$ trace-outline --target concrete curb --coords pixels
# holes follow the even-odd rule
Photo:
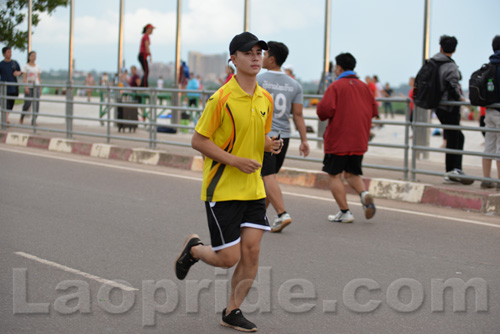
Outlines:
[[[164,151],[126,148],[107,144],[82,142],[61,138],[51,138],[12,132],[0,132],[0,142],[8,145],[37,148],[58,152],[85,155],[105,159],[112,159],[150,165],[164,166],[196,171],[203,171],[203,160],[201,156],[194,157],[168,153]],[[484,213],[492,213],[500,216],[500,194],[477,190],[454,189],[447,187],[441,187],[434,185],[378,178],[364,178],[365,186],[375,197],[413,203],[420,203]],[[279,183],[322,189],[328,189],[328,176],[323,172],[292,168],[283,168],[278,175]],[[348,189],[349,193],[354,193],[353,189]]]

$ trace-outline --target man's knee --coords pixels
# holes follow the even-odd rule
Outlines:
[[[359,175],[347,172],[344,172],[344,177],[345,179],[349,179],[359,177]]]
[[[228,248],[221,251],[219,251],[219,261],[218,266],[224,268],[230,268],[237,264],[239,260],[240,256],[240,248],[235,246]]]
[[[221,263],[221,267],[226,268],[230,268],[237,264],[239,260],[239,254],[235,254],[231,253],[223,257]]]
[[[241,248],[241,257],[246,263],[253,264],[258,264],[260,251],[260,244],[252,244],[248,245],[248,244]]]

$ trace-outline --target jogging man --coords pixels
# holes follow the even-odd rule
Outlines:
[[[362,163],[363,155],[367,151],[372,118],[378,116],[378,107],[368,85],[359,80],[354,71],[356,60],[350,53],[343,53],[336,57],[335,73],[337,78],[327,89],[323,97],[317,106],[317,115],[321,121],[328,120],[328,124],[324,135],[324,153],[323,170],[329,174],[329,187],[340,209],[337,214],[328,216],[328,221],[343,223],[351,223],[355,220],[349,209],[346,197],[346,190],[342,179],[342,175],[347,182],[360,196],[366,219],[371,219],[375,213],[375,207],[372,196],[366,191],[362,177]]]
[[[228,268],[237,265],[232,278],[230,299],[227,308],[223,310],[220,324],[242,331],[257,331],[257,326],[245,318],[239,308],[252,285],[258,270],[260,242],[264,232],[270,230],[265,204],[265,189],[260,173],[265,150],[279,155],[283,141],[265,135],[271,131],[273,101],[271,95],[257,84],[256,77],[262,67],[262,50],[268,50],[267,43],[248,32],[234,36],[229,47],[231,59],[237,70],[237,74],[210,97],[195,130],[192,140],[192,147],[202,153],[205,157],[201,198],[205,203],[212,246],[204,245],[195,233],[188,236],[175,264],[176,276],[181,280],[185,278],[191,266],[199,260],[216,267]]]
[[[272,130],[269,134],[271,137],[280,135],[283,140],[283,147],[279,155],[274,155],[265,151],[262,172],[267,197],[266,202],[266,207],[271,203],[276,211],[277,216],[271,226],[271,232],[281,232],[283,228],[290,224],[292,220],[284,205],[282,193],[277,179],[277,175],[284,162],[290,139],[291,133],[291,129],[289,119],[290,114],[292,114],[295,126],[299,133],[301,140],[301,144],[299,148],[300,154],[306,156],[310,153],[306,135],[306,127],[303,115],[303,92],[300,84],[281,70],[282,64],[286,61],[289,51],[285,44],[272,41],[268,41],[268,49],[264,54],[263,67],[269,71],[259,75],[257,79],[260,86],[270,92],[274,101],[274,109],[272,125]]]

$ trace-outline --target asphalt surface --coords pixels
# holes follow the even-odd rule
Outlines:
[[[201,174],[196,172],[48,152],[27,148],[13,148],[2,146],[0,152],[0,333],[230,333],[235,331],[219,326],[220,311],[224,307],[231,271],[212,268],[202,263],[195,264],[185,281],[178,281],[173,271],[173,263],[188,233],[197,233],[206,243],[208,236],[204,206],[200,200]],[[348,196],[356,220],[354,224],[329,223],[325,217],[338,209],[327,190],[283,186],[284,199],[294,222],[280,234],[266,234],[262,242],[259,274],[256,285],[243,308],[247,317],[258,325],[260,333],[500,333],[500,291],[500,223],[496,217],[400,202],[377,200],[378,212],[373,220],[365,221],[356,196]],[[465,294],[458,289],[462,283],[472,285]],[[441,291],[439,282],[446,282],[454,287]],[[106,280],[120,280],[113,290]]]

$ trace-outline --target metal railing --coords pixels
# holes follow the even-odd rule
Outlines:
[[[178,131],[189,129],[194,130],[195,124],[180,124],[180,113],[185,112],[190,114],[203,112],[206,99],[215,91],[205,90],[200,91],[176,89],[163,89],[136,87],[65,85],[54,85],[42,84],[46,88],[55,88],[65,91],[65,100],[35,96],[31,97],[10,96],[6,94],[7,86],[29,87],[35,90],[42,86],[34,84],[10,83],[0,82],[1,129],[5,130],[7,126],[32,130],[34,134],[41,131],[65,134],[66,138],[72,139],[74,135],[104,138],[108,144],[113,140],[120,140],[147,143],[149,148],[155,149],[158,144],[191,147],[190,143],[183,142],[178,140],[159,140],[157,136],[159,127],[167,126]],[[410,98],[377,98],[378,102],[405,103],[405,121],[372,120],[374,125],[388,125],[404,127],[404,137],[401,143],[379,143],[370,141],[369,146],[403,151],[402,166],[386,165],[363,164],[364,168],[402,172],[404,180],[415,181],[417,174],[433,175],[442,177],[447,174],[417,168],[418,153],[426,152],[452,153],[475,156],[492,159],[500,159],[500,154],[486,154],[482,152],[434,148],[419,144],[418,128],[435,128],[455,130],[491,132],[500,133],[500,129],[492,129],[488,128],[444,125],[416,121],[410,122]],[[65,130],[37,126],[36,121],[32,121],[32,125],[19,125],[7,124],[6,113],[19,114],[23,112],[6,110],[6,102],[13,99],[40,102],[32,104],[31,116],[35,119],[40,116],[65,119]],[[112,125],[117,123],[136,126],[142,126],[149,133],[148,138],[136,138],[118,135],[112,131]],[[104,134],[73,130],[73,124],[74,120],[93,121],[107,128]],[[117,119],[113,113],[124,107],[137,107],[143,120],[133,120]],[[39,112],[39,105],[44,102],[65,104],[65,115],[60,115]],[[75,105],[90,105],[99,106],[99,117],[74,116]],[[76,101],[73,97],[77,90],[87,91],[89,89],[99,92],[100,102]],[[195,93],[200,94],[200,107],[189,107],[182,104],[182,97],[189,93]],[[323,141],[321,130],[323,126],[316,116],[304,116],[305,120],[318,122],[319,135],[313,136],[308,135],[308,140],[322,145]],[[287,159],[299,160],[322,164],[322,159],[318,158],[287,155]],[[171,118],[171,124],[158,123],[158,118],[167,112]],[[464,176],[464,178],[482,181],[498,181],[497,179],[487,178],[476,176]],[[447,102],[442,104],[448,106],[468,106],[471,104],[460,102]],[[321,99],[322,95],[313,95],[305,94],[304,99]],[[129,96],[134,101],[123,101],[123,97]],[[300,140],[300,136],[292,135],[291,140]],[[413,140],[410,140],[410,128],[414,133]],[[500,109],[500,103],[491,106]],[[419,112],[417,107],[415,112]]]

